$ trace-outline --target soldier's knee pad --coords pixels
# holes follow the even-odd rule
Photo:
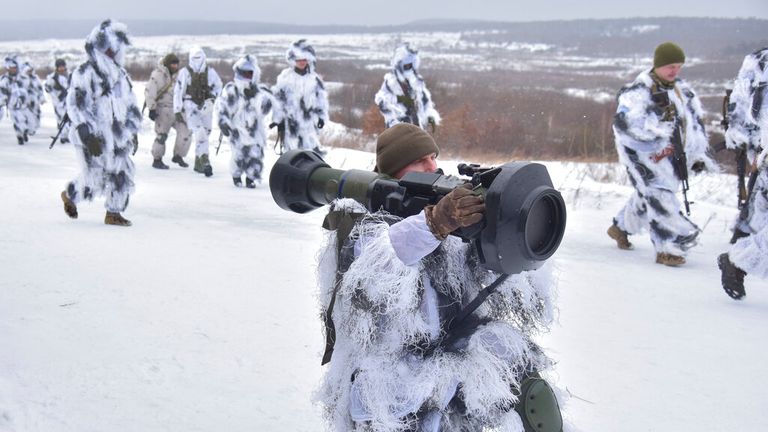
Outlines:
[[[521,383],[519,399],[515,409],[520,416],[526,432],[561,432],[563,428],[563,421],[559,406],[554,392],[547,382],[537,376],[529,376]]]
[[[164,133],[160,133],[162,134],[157,134],[156,138],[156,142],[157,142],[162,145],[165,145],[165,143],[168,137],[168,134]]]

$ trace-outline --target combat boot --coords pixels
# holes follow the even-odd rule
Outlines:
[[[194,167],[193,169],[195,172],[202,173],[204,172],[200,157],[196,156],[195,158]]]
[[[239,177],[233,177],[233,182],[234,186],[239,187],[243,186],[242,185],[242,179]]]
[[[661,264],[668,266],[674,267],[679,266],[686,263],[686,261],[684,257],[662,252],[658,252],[656,258],[656,263]]]
[[[165,170],[169,169],[169,166],[163,163],[162,159],[154,159],[153,164],[152,162],[152,167],[158,169]]]
[[[107,211],[105,217],[104,223],[108,225],[125,226],[130,226],[132,225],[131,221],[126,219],[118,212],[111,212]]]
[[[19,136],[17,136],[17,139],[18,145],[24,145],[25,142],[23,137]]]
[[[62,191],[60,195],[62,200],[64,204],[64,211],[70,218],[74,219],[78,219],[78,214],[76,206],[69,198],[66,191]]]
[[[721,271],[721,281],[723,288],[728,295],[735,300],[739,300],[745,297],[744,278],[747,273],[737,267],[731,262],[727,253],[723,253],[717,259],[719,267]]]
[[[25,143],[29,141],[29,135],[27,131],[25,131],[23,137],[23,139]]]
[[[614,223],[607,231],[608,236],[617,242],[617,248],[624,250],[629,250],[633,249],[633,245],[629,242],[628,237],[628,233],[622,230]]]
[[[202,168],[204,173],[206,177],[208,177],[212,176],[213,172],[212,171],[212,167],[209,161],[209,157],[208,154],[203,154],[200,158]]]
[[[181,156],[177,155],[176,155],[172,157],[172,162],[178,164],[180,167],[185,168],[189,166],[183,159]]]
[[[256,185],[253,179],[246,177],[246,188],[250,188],[252,189],[256,187]]]
[[[732,238],[730,240],[730,244],[734,244],[740,239],[746,237],[748,237],[750,234],[743,231],[737,228],[735,228],[733,232]]]

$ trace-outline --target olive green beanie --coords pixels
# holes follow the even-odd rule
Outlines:
[[[682,49],[677,45],[671,42],[666,42],[661,44],[655,49],[654,58],[654,68],[662,67],[670,64],[679,63],[685,63],[685,55]]]
[[[174,63],[178,64],[179,62],[179,58],[173,53],[169,53],[171,54],[168,54],[163,58],[162,63],[166,68],[170,69],[170,65]]]
[[[392,176],[411,163],[427,155],[434,153],[439,154],[439,149],[431,136],[419,127],[408,123],[399,123],[389,128],[380,134],[377,140],[376,155],[376,166],[375,171]]]

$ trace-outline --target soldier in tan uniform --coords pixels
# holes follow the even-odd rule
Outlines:
[[[177,119],[174,114],[173,107],[173,89],[179,68],[179,58],[172,53],[165,56],[159,63],[157,67],[152,73],[145,89],[145,100],[149,113],[149,118],[155,122],[155,131],[157,135],[152,148],[152,155],[154,159],[152,166],[158,169],[169,169],[168,165],[164,164],[162,160],[165,153],[165,143],[171,128],[175,129],[176,135],[172,161],[184,168],[189,166],[183,159],[187,154],[190,147],[191,135],[186,123]]]

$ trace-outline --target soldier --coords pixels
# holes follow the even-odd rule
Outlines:
[[[747,200],[736,223],[730,251],[718,256],[718,265],[721,271],[721,282],[724,289],[729,296],[737,300],[742,299],[746,294],[743,280],[748,273],[764,278],[768,278],[768,147],[764,143],[768,141],[768,67],[768,48],[758,51],[746,57],[736,80],[730,101],[729,114],[730,126],[726,134],[726,143],[729,148],[744,149],[751,164],[750,188]]]
[[[29,62],[23,62],[21,68],[22,73],[27,76],[27,81],[29,98],[28,99],[26,113],[28,117],[28,135],[34,135],[39,127],[41,116],[41,105],[45,103],[43,87],[32,66]]]
[[[49,94],[53,105],[59,127],[64,127],[61,131],[60,138],[61,143],[65,144],[69,142],[68,134],[69,132],[69,122],[64,122],[64,118],[66,114],[66,99],[71,77],[67,70],[67,66],[64,59],[59,58],[55,60],[54,69],[46,78],[44,86],[45,91]]]
[[[266,142],[264,117],[272,111],[275,104],[274,98],[269,88],[259,83],[260,75],[260,69],[255,56],[247,55],[240,59],[233,65],[234,75],[234,80],[225,86],[217,102],[218,110],[219,127],[223,135],[227,137],[232,145],[232,151],[230,169],[234,185],[239,188],[242,184],[242,177],[245,173],[245,187],[250,188],[255,188],[255,182],[260,182],[263,165],[264,149]]]
[[[615,217],[608,233],[620,249],[633,249],[627,237],[648,227],[656,253],[656,263],[672,266],[685,264],[684,254],[697,243],[699,228],[682,213],[676,193],[689,170],[699,173],[705,169],[717,171],[717,164],[707,155],[708,139],[704,127],[701,103],[689,85],[677,77],[685,59],[683,49],[668,41],[655,49],[653,69],[643,72],[630,84],[621,89],[618,95],[618,108],[613,127],[620,162],[625,165],[635,191],[623,208]],[[679,139],[688,160],[681,166],[675,163],[674,140]]]
[[[184,68],[180,70],[176,79],[173,92],[173,108],[176,120],[185,123],[193,135],[196,145],[194,171],[209,177],[213,174],[209,158],[209,137],[212,126],[212,118],[213,102],[220,93],[222,88],[222,82],[215,70],[206,64],[206,56],[201,47],[193,47],[189,53],[189,64]]]
[[[155,130],[156,136],[152,149],[153,162],[152,167],[159,169],[169,169],[168,165],[163,163],[162,158],[165,153],[165,145],[170,129],[174,128],[176,132],[172,161],[183,168],[189,167],[183,158],[189,151],[191,138],[189,130],[185,122],[176,118],[173,107],[174,95],[174,86],[179,68],[179,58],[171,52],[161,59],[152,73],[145,89],[145,101],[149,111],[149,119],[155,122]]]
[[[395,49],[391,64],[393,70],[386,74],[381,88],[375,96],[375,101],[384,117],[387,128],[402,122],[414,124],[426,130],[429,125],[433,134],[440,121],[440,116],[433,104],[430,93],[422,77],[418,72],[420,62],[417,50],[412,48],[407,43]]]
[[[321,151],[318,134],[328,120],[328,97],[321,77],[315,72],[316,66],[315,50],[304,38],[292,44],[286,53],[286,59],[290,67],[283,70],[277,78],[276,84],[273,88],[273,92],[281,107],[273,112],[273,122],[270,127],[278,126],[278,134],[282,142],[282,150],[303,149]]]
[[[131,222],[121,215],[128,205],[130,195],[134,187],[134,164],[130,157],[131,151],[135,152],[138,145],[137,136],[142,120],[129,77],[124,67],[125,51],[130,44],[125,24],[106,20],[94,28],[86,39],[85,48],[88,59],[73,72],[67,98],[67,113],[72,122],[68,137],[73,143],[80,164],[81,174],[69,183],[61,194],[65,213],[75,220],[78,216],[76,204],[82,200],[91,200],[97,195],[105,195],[105,225],[131,226]]]
[[[19,73],[19,62],[16,56],[10,56],[5,58],[5,63],[6,73],[0,77],[0,122],[5,116],[6,107],[12,120],[18,144],[23,145],[28,142],[29,136],[29,117],[27,114],[27,104],[32,96],[29,93],[28,79],[26,75]]]

